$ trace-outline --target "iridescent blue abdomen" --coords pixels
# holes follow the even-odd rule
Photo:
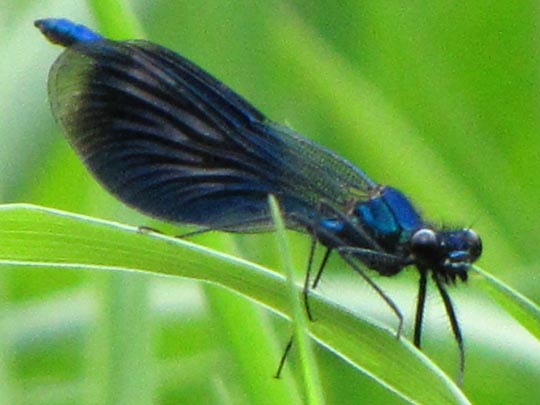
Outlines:
[[[34,23],[41,31],[47,35],[47,37],[51,42],[65,46],[69,46],[75,43],[91,42],[104,39],[103,37],[85,26],[80,24],[76,24],[69,20],[60,18],[61,19],[48,19],[38,20]]]

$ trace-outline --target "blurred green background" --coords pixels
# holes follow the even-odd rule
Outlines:
[[[404,189],[435,223],[474,227],[482,236],[485,248],[481,266],[536,302],[540,302],[539,252],[540,230],[536,220],[540,201],[540,61],[537,5],[532,2],[479,1],[460,3],[438,0],[429,2],[357,1],[139,1],[130,3],[146,37],[189,57],[244,96],[275,121],[282,122],[353,161],[377,181]],[[0,280],[0,403],[33,404],[105,403],[273,403],[285,386],[290,402],[301,401],[287,375],[279,382],[270,379],[274,370],[252,366],[278,357],[289,335],[289,325],[256,305],[227,291],[186,280],[159,279],[146,276],[1,267]],[[125,207],[106,194],[86,172],[61,135],[49,111],[46,91],[47,71],[61,49],[46,42],[31,23],[37,18],[63,16],[98,28],[90,6],[81,1],[6,1],[0,15],[0,146],[0,203],[28,202],[136,225],[150,225],[173,235],[185,229],[155,222]],[[477,291],[474,278],[452,290],[466,339],[467,361],[464,391],[473,403],[532,403],[540,399],[540,345],[528,332]],[[316,348],[327,403],[400,403],[404,402],[322,348]],[[395,320],[374,293],[339,260],[333,260],[320,287],[321,293],[395,328]],[[452,376],[456,373],[457,353],[440,298],[433,292],[429,297],[424,351]],[[195,241],[275,268],[277,261],[267,235],[231,236],[208,233]],[[416,276],[412,270],[389,280],[375,278],[407,314],[408,336],[415,302]],[[309,237],[293,234],[294,260],[301,275],[307,256]],[[254,372],[266,384],[264,397],[253,397],[247,387]],[[222,315],[223,308],[238,309],[237,318]],[[117,358],[130,359],[117,369],[109,367]]]

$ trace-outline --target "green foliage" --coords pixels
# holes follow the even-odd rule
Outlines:
[[[483,1],[456,4],[444,1],[420,2],[240,1],[132,2],[133,14],[114,2],[45,1],[37,3],[8,1],[3,8],[0,73],[2,116],[0,127],[0,203],[26,202],[136,225],[151,225],[171,235],[184,232],[130,211],[100,189],[67,146],[52,119],[46,100],[46,74],[61,49],[46,42],[32,24],[37,17],[67,17],[97,28],[115,38],[128,38],[136,31],[192,59],[246,97],[268,115],[345,156],[378,181],[405,190],[433,221],[474,226],[486,244],[481,266],[536,303],[540,302],[540,282],[536,282],[540,236],[536,220],[540,191],[540,121],[537,106],[539,84],[535,5],[524,2]],[[291,314],[284,277],[255,265],[214,251],[226,252],[275,269],[281,267],[274,238],[266,235],[230,236],[210,234],[197,237],[195,245],[152,234],[143,236],[132,228],[12,205],[0,213],[0,286],[2,305],[0,324],[0,403],[16,403],[303,403],[307,382],[300,378],[301,367],[294,351],[280,381],[271,378],[292,329],[282,316]],[[396,322],[382,302],[339,259],[332,262],[314,299],[316,322],[307,326],[316,341],[315,356],[326,403],[458,403],[466,400],[450,380],[456,376],[457,354],[439,299],[433,294],[425,337],[425,357],[408,344],[410,324],[402,341],[394,339]],[[472,273],[468,285],[450,289],[463,327],[468,357],[463,392],[472,403],[532,403],[540,396],[540,356],[538,307],[490,277]],[[391,279],[375,279],[401,306],[410,321],[415,297],[416,275],[405,273]],[[290,234],[293,267],[300,281],[307,255],[309,238]],[[214,282],[226,288],[174,277],[156,277],[156,273]]]

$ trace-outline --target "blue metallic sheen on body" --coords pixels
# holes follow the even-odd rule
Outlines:
[[[384,187],[378,196],[362,203],[357,208],[358,214],[363,224],[369,229],[373,231],[375,235],[385,237],[404,234],[408,237],[411,232],[423,226],[423,222],[415,209],[410,202],[402,193],[395,189],[390,187]]]
[[[268,209],[267,197],[270,193],[279,197],[288,228],[308,232],[329,250],[343,248],[367,267],[385,275],[393,275],[413,263],[422,270],[429,269],[443,281],[466,278],[462,272],[455,272],[454,262],[462,261],[465,268],[480,257],[482,249],[480,237],[468,229],[447,230],[435,228],[423,221],[407,197],[392,187],[378,185],[348,161],[308,140],[291,130],[272,122],[244,99],[193,63],[169,50],[147,41],[115,41],[106,39],[83,25],[57,18],[37,20],[35,24],[49,40],[67,48],[54,64],[49,75],[49,94],[54,115],[83,161],[104,186],[121,200],[145,213],[170,222],[183,223],[236,232],[255,232],[272,229],[273,225]]]
[[[470,254],[466,251],[452,251],[454,252],[450,252],[448,256],[453,261],[464,261],[468,259],[469,255]]]
[[[393,213],[398,224],[405,231],[413,231],[418,229],[424,225],[423,221],[417,211],[403,193],[391,187],[385,187],[382,193],[382,197]]]
[[[192,62],[168,49],[144,40],[126,41],[109,40],[83,26],[64,19],[41,19],[34,24],[52,42],[67,48],[56,60],[49,74],[49,95],[52,109],[67,138],[88,168],[107,190],[124,202],[146,214],[169,222],[193,224],[208,230],[222,230],[230,232],[258,232],[275,229],[268,207],[268,194],[278,198],[287,228],[308,233],[312,236],[312,246],[304,287],[305,306],[309,316],[308,289],[316,287],[331,251],[335,251],[374,288],[399,319],[397,336],[402,330],[403,318],[397,306],[363,270],[370,269],[383,276],[394,276],[412,264],[418,269],[420,280],[414,331],[414,344],[420,348],[427,279],[430,273],[443,299],[460,353],[460,373],[464,367],[463,340],[455,312],[444,285],[467,280],[468,269],[482,254],[481,238],[472,229],[452,229],[438,228],[424,221],[406,196],[394,188],[379,185],[353,164],[285,127],[275,123],[236,93]],[[310,275],[315,249],[319,243],[327,249],[315,279],[310,284]]]
[[[469,248],[468,241],[464,237],[464,231],[449,231],[445,239],[446,244],[453,250],[460,251],[465,251]]]
[[[92,42],[105,39],[103,37],[85,26],[80,24],[76,24],[69,20],[61,18],[59,19],[44,19],[35,21],[35,26],[54,43],[65,46],[69,46],[75,43],[83,43]]]
[[[344,222],[336,219],[325,219],[321,221],[320,222],[320,226],[328,230],[333,232],[338,233],[342,232],[345,228],[345,226]]]

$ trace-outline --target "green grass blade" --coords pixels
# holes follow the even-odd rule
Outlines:
[[[304,390],[306,397],[306,402],[313,405],[324,404],[324,397],[321,388],[321,383],[310,339],[307,333],[307,321],[303,309],[300,296],[298,293],[298,288],[295,282],[295,276],[289,244],[286,236],[284,223],[280,211],[278,203],[274,196],[270,196],[269,201],[270,209],[276,229],[276,238],[278,247],[278,251],[281,258],[282,266],[287,278],[287,290],[289,293],[289,306],[293,315],[293,345],[297,345],[301,365],[302,377],[304,384]]]
[[[214,283],[239,293],[283,316],[290,316],[288,291],[284,277],[260,266],[184,241],[157,234],[145,234],[132,227],[49,209],[29,205],[13,204],[0,207],[0,264],[43,267],[109,271],[144,272],[162,276],[179,276]],[[319,320],[309,325],[311,335],[355,368],[370,376],[380,384],[410,402],[447,404],[469,403],[459,389],[430,361],[405,340],[398,341],[392,331],[356,317],[319,296],[314,294],[311,302]]]
[[[484,291],[517,320],[524,327],[533,335],[540,340],[540,307],[518,292],[513,289],[509,286],[488,273],[475,266],[473,270],[482,276],[477,282],[477,285],[481,287]]]
[[[123,1],[118,1],[88,0],[88,3],[96,19],[100,25],[100,32],[104,35],[109,36],[115,39],[122,39],[143,38],[143,31],[135,14],[132,10],[131,2]]]

